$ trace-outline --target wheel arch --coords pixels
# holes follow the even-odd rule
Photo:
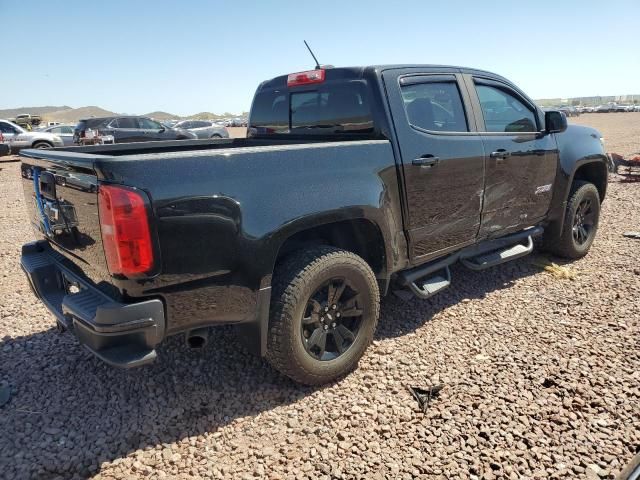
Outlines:
[[[344,214],[339,218],[330,218],[324,215],[320,218],[310,219],[304,219],[289,225],[279,233],[272,267],[272,271],[280,261],[293,252],[312,245],[326,245],[347,250],[360,256],[367,262],[380,282],[381,291],[385,291],[390,269],[388,249],[389,243],[385,235],[385,231],[376,220],[366,216],[353,214],[344,219]]]
[[[576,180],[580,180],[587,181],[594,184],[598,190],[600,201],[603,202],[605,198],[607,190],[608,170],[606,160],[605,158],[603,161],[599,160],[595,161],[586,161],[576,168],[569,183],[569,190],[564,198],[568,198],[571,187]]]
[[[53,143],[47,140],[41,139],[36,139],[38,140],[34,140],[31,145],[31,148],[35,148],[36,145],[41,144],[46,144],[50,146],[50,148],[53,148],[54,147]]]
[[[598,154],[575,162],[573,170],[568,174],[563,175],[564,180],[557,186],[557,190],[552,201],[553,208],[549,213],[549,222],[545,229],[545,238],[559,238],[564,227],[566,206],[573,185],[576,180],[580,180],[587,181],[594,184],[598,190],[600,201],[603,202],[606,196],[608,180],[607,156]]]

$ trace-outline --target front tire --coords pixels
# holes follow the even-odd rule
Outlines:
[[[267,359],[275,369],[297,382],[308,385],[320,385],[338,379],[353,370],[373,338],[379,315],[379,292],[377,280],[369,265],[360,257],[350,252],[326,246],[318,246],[294,253],[275,269],[267,350]]]
[[[584,257],[590,249],[595,237],[599,223],[600,207],[600,200],[599,193],[594,184],[584,181],[575,181],[572,187],[566,209],[563,229],[559,239],[551,243],[545,243],[546,249],[559,256],[570,259],[578,259]]]
[[[52,147],[54,146],[47,142],[36,142],[33,146],[33,148],[38,149],[45,149],[54,148]]]

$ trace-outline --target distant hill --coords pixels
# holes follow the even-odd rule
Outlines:
[[[36,115],[44,115],[53,112],[59,112],[73,109],[72,107],[66,106],[45,106],[43,107],[23,107],[8,109],[0,110],[0,118],[13,118],[17,115],[25,113]]]
[[[156,120],[161,121],[181,118],[180,116],[172,114],[167,112],[161,111],[155,111],[153,112],[144,114],[144,116],[152,118]]]
[[[16,115],[25,113],[42,116],[45,121],[53,121],[65,123],[75,123],[79,120],[84,118],[112,116],[125,114],[109,111],[97,106],[87,106],[79,108],[74,108],[67,106],[46,106],[44,107],[25,107],[0,110],[0,118],[6,119],[15,117]],[[234,117],[247,117],[248,111],[241,114],[234,114],[227,112],[221,114],[217,114],[209,112],[202,112],[188,116],[182,116],[162,111],[156,111],[143,115],[161,121],[172,119],[218,119]]]
[[[88,106],[79,108],[50,112],[42,115],[45,121],[55,121],[65,123],[74,123],[83,118],[113,116],[118,114],[101,108],[96,106]]]

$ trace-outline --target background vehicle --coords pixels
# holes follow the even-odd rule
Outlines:
[[[177,123],[174,128],[181,130],[187,130],[197,135],[197,138],[203,139],[210,138],[228,138],[229,134],[224,126],[218,125],[210,121],[190,120],[186,120]]]
[[[570,106],[562,106],[560,107],[554,108],[564,113],[568,117],[576,117],[580,115],[580,113],[576,107]]]
[[[85,119],[81,120],[76,126],[74,130],[74,143],[81,143],[80,139],[84,137],[88,128],[99,131],[101,135],[109,135],[114,137],[115,143],[124,143],[154,141],[196,139],[196,135],[188,131],[170,128],[146,117],[134,116],[120,116],[116,117],[109,117]]]
[[[457,262],[477,271],[529,254],[533,249],[533,237],[543,234],[544,247],[565,258],[580,258],[588,253],[597,231],[600,207],[607,190],[607,159],[597,130],[568,123],[559,111],[542,112],[519,88],[500,76],[474,69],[421,65],[321,69],[282,76],[263,82],[254,96],[247,138],[211,141],[163,142],[22,152],[22,171],[29,215],[42,240],[23,246],[22,265],[37,295],[45,301],[63,328],[72,328],[79,340],[105,362],[122,367],[138,366],[156,359],[156,347],[166,336],[184,332],[189,346],[205,345],[210,325],[235,324],[251,350],[266,356],[273,366],[298,382],[322,385],[352,370],[371,341],[378,321],[380,296],[392,291],[426,300],[451,284],[451,265]],[[45,211],[63,199],[76,224],[68,229]],[[83,186],[59,182],[58,176],[82,176]]]
[[[14,119],[10,120],[17,125],[21,126],[23,128],[27,129],[34,128],[40,125],[42,120],[40,116],[36,115],[26,114],[19,114]]]
[[[4,137],[4,141],[11,147],[12,152],[16,152],[23,148],[33,148],[42,149],[63,146],[63,142],[60,137],[47,132],[29,131],[7,120],[0,120],[0,131]]]
[[[74,145],[74,125],[57,125],[55,126],[51,126],[44,129],[42,131],[50,133],[56,135],[62,139],[65,146],[70,146]]]

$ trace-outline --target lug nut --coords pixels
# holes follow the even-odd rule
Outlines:
[[[327,306],[326,307],[325,305],[324,310],[326,313],[329,309],[329,307]]]
[[[337,305],[334,304],[334,306],[333,304],[331,308],[334,310],[337,308]]]
[[[325,324],[324,327],[323,325],[324,330],[328,330],[329,326]]]
[[[336,327],[336,323],[332,323],[331,327],[334,328]]]
[[[337,312],[336,315],[337,318],[341,317],[341,313],[339,312]]]

